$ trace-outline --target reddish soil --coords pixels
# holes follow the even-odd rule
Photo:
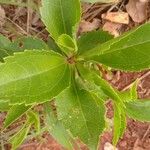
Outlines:
[[[150,124],[145,122],[143,123],[129,119],[128,118],[128,123],[126,131],[123,137],[119,142],[117,146],[118,150],[150,150]],[[105,78],[114,86],[118,89],[121,90],[125,89],[129,85],[136,79],[141,77],[142,80],[140,82],[138,86],[138,91],[140,99],[141,98],[150,98],[150,75],[146,76],[147,77],[144,76],[148,71],[143,72],[139,73],[128,73],[117,71],[113,71],[113,75],[110,76],[107,72],[104,72],[104,78]],[[11,20],[13,20],[13,26],[7,19],[5,25],[1,28],[0,29],[0,33],[4,34],[5,35],[11,39],[13,39],[20,36],[21,35],[27,35],[23,31],[26,30],[27,10],[25,9],[20,10],[16,7],[12,6],[2,6],[5,8],[6,16]],[[27,141],[20,147],[20,150],[63,150],[63,149],[50,135],[46,134],[45,133],[44,138]],[[30,32],[28,33],[27,34],[37,36],[45,40],[47,39],[47,32],[43,29],[43,25],[34,12],[32,15],[33,18],[30,18]],[[102,7],[98,5],[97,5],[93,7],[92,7],[90,11],[88,11],[90,18],[89,20],[91,20],[95,17],[100,16],[101,13],[107,11],[109,7],[105,7],[99,11],[99,13],[94,15],[96,11],[94,10]],[[99,150],[104,150],[104,146],[106,142],[110,142],[111,144],[112,137],[112,133],[110,132],[105,132],[101,139],[100,146]],[[107,108],[108,106],[108,117],[111,118],[113,114],[111,103],[108,103]],[[129,25],[122,29],[125,30],[131,28],[136,25],[133,21]],[[1,125],[4,119],[5,113],[1,113],[0,116],[0,125]],[[7,27],[11,24],[11,28],[12,26],[16,32],[14,32]],[[10,150],[10,147],[7,145],[4,150]],[[82,17],[88,20],[88,18],[85,18],[89,15],[85,14]],[[82,146],[81,150],[86,150],[86,146]],[[19,31],[21,30],[15,24],[19,25],[23,30]],[[17,11],[21,11],[19,13],[20,15],[15,14]],[[83,9],[87,9],[88,6],[84,6],[85,8]],[[103,23],[103,21],[102,20],[101,23],[101,27]],[[34,22],[31,21],[34,20]]]

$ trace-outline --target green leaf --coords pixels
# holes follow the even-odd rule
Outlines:
[[[41,14],[42,18],[43,21],[46,26],[47,29],[51,35],[56,41],[60,35],[63,34],[67,34],[71,36],[72,38],[73,33],[73,29],[80,20],[81,13],[80,6],[80,1],[78,0],[42,0]]]
[[[121,91],[116,91],[119,96],[123,102],[127,102],[132,101],[131,96],[131,91],[129,90],[125,91],[123,91],[119,92]]]
[[[9,105],[9,101],[6,101],[0,100],[0,111],[5,112],[3,111],[7,111],[12,107]]]
[[[121,102],[121,99],[119,95],[116,90],[116,89],[113,88],[107,81],[103,79],[99,76],[92,70],[88,69],[89,68],[82,66],[84,65],[78,64],[77,67],[81,75],[85,80],[93,82],[95,85],[99,86],[104,93],[106,95],[112,99],[118,102]]]
[[[65,129],[62,123],[60,123],[62,122],[58,120],[54,114],[54,112],[52,110],[51,105],[50,107],[49,103],[45,103],[44,108],[45,109],[46,121],[47,126],[50,133],[61,145],[69,150],[73,149],[72,140],[69,134]]]
[[[124,110],[125,109],[121,109],[121,121],[120,134],[120,138],[122,138],[125,132],[126,127],[127,125],[126,114]]]
[[[77,51],[76,44],[74,40],[68,35],[67,34],[63,34],[60,36],[59,37],[57,41],[57,43],[60,47],[63,52],[68,55],[70,54],[70,56],[73,52]]]
[[[150,67],[150,35],[149,37],[150,31],[150,23],[147,23],[143,25],[129,32],[128,32],[120,37],[117,38],[109,41],[92,49],[85,54],[84,55],[83,57],[87,60],[91,60],[96,61],[110,67],[117,69],[129,71],[137,71],[146,69]]]
[[[10,40],[5,37],[2,35],[0,35],[0,61],[4,62],[3,61],[3,58],[11,54],[12,53],[9,49],[8,51],[8,47],[11,43]]]
[[[12,149],[15,150],[20,146],[25,139],[26,138],[31,126],[31,124],[29,124],[25,125],[27,124],[23,125],[22,129],[13,136],[9,141],[10,141],[12,145]]]
[[[33,51],[28,51],[17,53],[13,56],[5,58],[5,63],[0,64],[0,99],[6,100],[10,100],[11,105],[12,104],[17,104],[24,103],[26,104],[41,103],[49,100],[57,95],[66,88],[69,84],[70,77],[70,73],[69,68],[66,62],[65,58],[53,52],[49,51],[40,51],[37,50]]]
[[[86,52],[92,49],[98,45],[104,43],[113,38],[114,37],[107,32],[100,30],[97,31],[94,31],[86,33],[82,35],[81,36],[78,40],[77,42],[78,46],[78,55],[84,54]]]
[[[126,126],[126,116],[124,111],[122,107],[119,103],[114,103],[114,124],[113,139],[113,145],[116,146],[116,143],[117,145],[119,139],[123,136]]]
[[[31,109],[32,106],[26,106],[23,104],[19,105],[16,105],[12,106],[8,112],[8,113],[4,122],[4,128],[7,128],[9,126],[18,119],[30,109]]]
[[[49,49],[47,44],[43,41],[37,38],[29,37],[22,37],[24,38],[17,39],[10,44],[9,49],[10,49],[14,52],[18,52],[26,50],[26,49],[31,50],[35,49],[36,50],[44,50],[42,49],[46,50]]]
[[[92,82],[88,81],[84,81],[83,83],[82,81],[82,88],[90,92],[91,93],[95,94],[95,95],[104,101],[108,100],[108,96],[104,93],[100,87],[101,86],[98,86]]]
[[[150,121],[150,100],[138,100],[134,101],[125,103],[126,107],[126,112],[128,116],[134,119],[141,121]]]
[[[134,82],[132,83],[134,84],[132,84],[130,89],[126,91],[116,91],[122,100],[124,102],[128,102],[136,100],[138,98],[138,94],[137,90],[138,80]]]
[[[108,3],[117,2],[117,0],[81,0],[82,2],[93,3],[99,2],[104,3]]]
[[[138,91],[137,93],[138,80],[136,81],[132,84],[130,91],[130,94],[131,100],[136,99],[138,99]]]
[[[49,36],[47,43],[48,46],[50,50],[54,50],[53,51],[58,53],[63,54],[61,50],[56,43],[55,40],[54,40],[50,37]]]
[[[120,133],[121,121],[121,111],[119,107],[120,106],[115,103],[114,106],[114,127],[113,131],[114,129],[113,134],[113,144],[115,147],[120,137]]]
[[[11,41],[4,36],[0,34],[0,49],[6,49],[11,42]]]
[[[28,122],[32,123],[33,125],[34,123],[34,127],[36,131],[36,132],[40,132],[40,121],[39,114],[38,113],[33,111],[29,111],[27,114],[28,118]]]
[[[74,83],[72,83],[71,87],[68,88],[61,93],[56,99],[56,103],[57,109],[58,119],[62,121],[66,129],[70,131],[74,137],[78,137],[80,139],[86,144],[90,147],[88,148],[95,150],[97,147],[99,139],[99,135],[102,134],[103,131],[105,127],[105,121],[104,117],[105,113],[105,109],[104,105],[102,101],[85,90],[83,89],[79,89],[78,85]]]

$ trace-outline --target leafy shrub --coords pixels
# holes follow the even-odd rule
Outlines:
[[[42,19],[50,35],[54,39],[46,43],[38,39],[25,37],[12,42],[0,35],[0,58],[1,62],[0,67],[0,110],[8,112],[4,124],[3,131],[23,115],[26,115],[26,120],[18,132],[11,137],[9,141],[12,145],[12,149],[16,149],[24,140],[27,136],[31,128],[34,127],[35,135],[39,135],[44,131],[48,130],[55,139],[67,149],[73,149],[74,139],[78,138],[87,145],[89,149],[96,150],[98,145],[99,137],[107,127],[106,122],[106,111],[105,104],[108,99],[112,99],[114,110],[113,144],[116,145],[120,137],[122,137],[126,127],[126,116],[143,121],[150,121],[150,100],[139,100],[137,95],[135,82],[129,91],[123,92],[119,92],[100,76],[99,65],[125,71],[139,71],[150,68],[150,24],[147,23],[115,39],[106,32],[101,31],[95,31],[83,34],[79,37],[76,36],[77,27],[81,17],[80,0],[61,0],[61,4],[59,0],[43,0],[40,10]],[[32,108],[42,103],[44,110],[44,123],[40,124],[40,115]],[[50,104],[51,101],[55,105],[56,111]]]

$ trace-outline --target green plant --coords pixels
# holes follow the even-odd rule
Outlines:
[[[0,57],[1,61],[0,68],[0,107],[1,111],[8,111],[1,134],[2,138],[5,134],[4,130],[23,115],[27,117],[24,123],[20,128],[19,132],[13,135],[9,140],[12,145],[12,149],[16,149],[24,140],[27,136],[30,129],[34,127],[33,135],[37,136],[48,130],[55,139],[67,149],[73,149],[75,139],[78,138],[83,142],[88,145],[89,149],[96,150],[98,145],[99,137],[107,127],[105,114],[106,112],[105,104],[108,98],[112,99],[114,110],[114,130],[113,144],[116,145],[118,141],[122,136],[125,130],[126,124],[126,116],[143,121],[150,121],[150,100],[139,100],[137,96],[136,87],[137,83],[134,83],[130,90],[125,92],[119,92],[100,76],[99,66],[102,64],[103,66],[126,71],[141,71],[150,67],[150,24],[147,23],[115,39],[106,32],[100,31],[95,31],[84,34],[77,38],[76,33],[81,14],[80,4],[79,0],[43,0],[40,10],[43,21],[52,38],[47,44],[38,39],[32,38],[24,38],[11,42],[6,38],[0,35]],[[44,108],[44,123],[40,123],[40,114],[33,108],[41,103]]]

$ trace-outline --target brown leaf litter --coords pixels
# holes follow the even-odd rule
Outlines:
[[[126,6],[126,9],[128,13],[131,17],[134,22],[139,23],[140,23],[146,20],[148,16],[147,15],[147,11],[148,1],[150,0],[129,0],[129,2]]]

